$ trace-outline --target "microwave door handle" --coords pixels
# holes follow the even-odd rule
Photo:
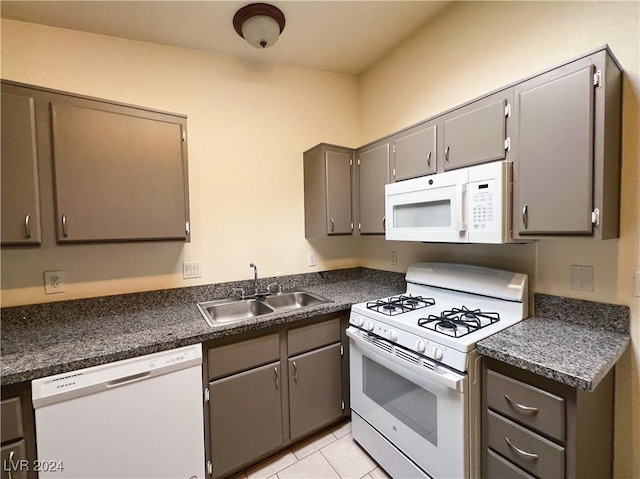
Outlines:
[[[454,226],[456,230],[460,232],[464,232],[467,230],[467,226],[464,220],[465,202],[465,198],[467,190],[467,184],[456,184],[455,189],[456,189],[455,196],[455,216],[454,220],[455,222]]]

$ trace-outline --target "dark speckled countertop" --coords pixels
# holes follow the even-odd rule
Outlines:
[[[630,343],[629,328],[629,307],[546,295],[535,294],[535,316],[525,320],[477,343],[477,350],[481,354],[573,387],[588,391],[592,391],[613,367]]]
[[[285,323],[292,323],[306,318],[350,309],[352,304],[406,291],[403,274],[359,268],[352,269],[261,279],[260,284],[265,285],[274,281],[279,282],[285,290],[294,289],[304,290],[323,296],[333,302],[300,310],[244,320],[231,324],[213,327],[206,324],[195,303],[228,297],[233,287],[244,287],[248,292],[253,284],[247,281],[152,292],[6,308],[2,309],[1,368],[1,384],[6,385],[201,342]]]

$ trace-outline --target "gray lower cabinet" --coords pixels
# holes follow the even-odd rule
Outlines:
[[[305,237],[309,238],[336,235],[351,235],[353,227],[352,190],[353,179],[352,166],[352,159],[353,151],[347,148],[325,144],[321,144],[303,153],[304,172],[305,230]]]
[[[278,448],[283,443],[281,402],[280,363],[276,362],[209,383],[210,401],[211,460],[214,466],[214,476],[219,478],[237,467]]]
[[[29,382],[2,387],[2,396],[0,402],[2,420],[0,453],[2,461],[0,472],[0,479],[33,479],[37,477],[35,469],[36,452],[34,414],[31,404],[31,391]]]
[[[621,109],[621,71],[606,49],[545,73],[515,86],[514,114],[518,120],[514,141],[515,160],[514,167],[514,235],[523,238],[546,235],[588,235],[598,239],[617,238],[619,226],[619,196]]]
[[[342,314],[332,314],[325,317],[314,318],[301,326],[283,326],[264,334],[242,339],[227,338],[212,342],[207,349],[206,383],[208,403],[205,409],[207,456],[213,478],[227,477],[316,432],[339,421],[348,414],[348,365],[344,358],[345,332],[349,316]]]
[[[386,140],[362,148],[356,152],[358,168],[359,220],[359,234],[385,234],[385,185],[390,182],[390,142]]]
[[[1,218],[1,245],[28,244],[41,244],[41,231],[37,144],[35,114],[35,99],[29,93],[24,94],[8,93],[3,86],[1,104],[1,203],[2,207]]]
[[[186,117],[18,83],[2,81],[2,140],[2,244],[40,243],[40,215],[43,223],[43,242],[83,242],[161,240],[189,240],[189,214],[186,127]]]
[[[437,160],[437,133],[442,129],[442,125],[441,121],[430,121],[411,128],[396,135],[392,138],[393,168],[393,177],[394,181],[399,181],[416,177],[429,175],[436,172]]]
[[[613,373],[609,374],[592,393],[578,390],[537,375],[485,357],[483,371],[482,418],[482,477],[486,479],[511,477],[524,478],[536,477],[547,478],[594,478],[611,477],[613,450]]]
[[[509,117],[509,107],[513,98],[513,88],[509,88],[483,98],[446,114],[443,119],[443,133],[444,137],[443,146],[444,170],[448,170],[480,163],[506,159],[509,148],[507,133],[507,121]]]

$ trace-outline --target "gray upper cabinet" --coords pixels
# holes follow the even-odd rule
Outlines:
[[[188,170],[185,116],[146,109],[8,81],[2,82],[2,244],[42,244],[48,247],[55,242],[83,242],[159,240],[189,240]]]
[[[55,99],[51,104],[53,153],[58,242],[72,242],[169,239],[186,240],[188,233],[188,211],[186,169],[186,151],[183,147],[183,121],[162,114],[90,100],[77,100],[72,103]]]
[[[437,136],[438,128],[442,127],[440,122],[432,121],[425,124],[421,124],[398,134],[392,138],[393,145],[392,149],[394,162],[393,171],[393,177],[394,181],[400,181],[406,179],[432,174],[436,172],[437,156]]]
[[[452,169],[490,161],[506,159],[508,147],[506,129],[507,117],[513,94],[513,89],[509,88],[476,101],[453,111],[445,115],[443,124],[444,138],[443,146],[444,170]]]
[[[336,235],[351,235],[353,223],[352,214],[352,150],[334,145],[321,144],[303,153],[304,171],[305,227],[305,237],[309,238]]]
[[[514,175],[514,236],[525,238],[548,235],[589,235],[598,239],[618,237],[619,208],[621,72],[606,49],[593,55],[573,62],[521,83],[515,87],[514,114],[517,120],[514,148],[516,155]]]
[[[389,141],[382,141],[357,150],[359,187],[359,234],[385,234],[385,185],[390,182],[390,148]]]
[[[1,122],[1,203],[2,207],[1,218],[1,241],[3,245],[41,244],[41,237],[40,205],[38,177],[38,159],[36,137],[35,100],[32,96],[8,93],[3,84]]]

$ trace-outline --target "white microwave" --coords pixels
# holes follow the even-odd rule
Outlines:
[[[458,169],[430,176],[421,177],[385,185],[386,240],[462,243],[507,243],[512,241],[511,222],[512,182],[512,163],[508,161],[500,161]]]

